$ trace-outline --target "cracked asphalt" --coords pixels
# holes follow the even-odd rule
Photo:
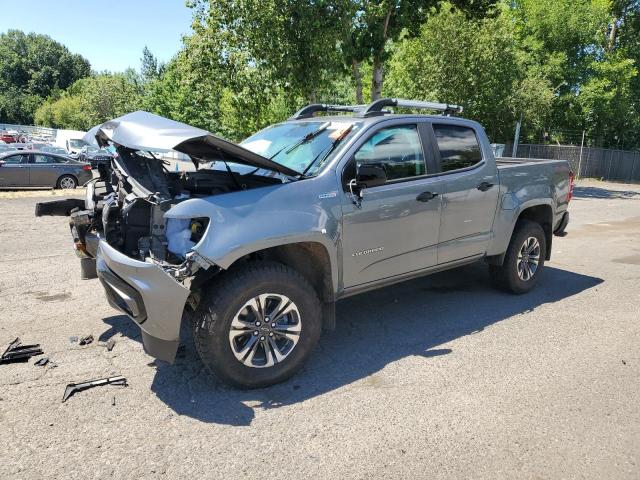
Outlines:
[[[554,253],[535,292],[519,297],[494,291],[482,264],[423,278],[341,301],[336,332],[326,332],[306,369],[286,383],[263,390],[241,391],[226,387],[203,370],[186,331],[184,351],[173,366],[158,364],[143,352],[136,326],[107,305],[97,280],[81,281],[65,218],[33,218],[36,196],[0,196],[0,350],[17,336],[25,343],[39,343],[56,366],[37,367],[32,363],[0,365],[0,479],[173,478],[519,478],[640,478],[640,186],[581,181],[570,208],[572,217],[567,238],[554,238]],[[128,378],[129,387],[106,386],[80,392],[61,404],[66,383],[120,374]],[[69,338],[93,334],[95,341],[83,347]],[[110,353],[103,343],[116,340]]]

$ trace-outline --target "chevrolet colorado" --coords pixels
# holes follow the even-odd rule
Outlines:
[[[223,380],[241,387],[261,387],[286,380],[302,366],[320,337],[322,328],[333,328],[337,299],[419,276],[484,260],[497,287],[519,294],[530,291],[538,281],[546,259],[550,259],[553,234],[563,234],[569,218],[567,208],[572,195],[573,176],[566,161],[552,160],[495,159],[484,129],[478,123],[458,117],[460,106],[396,99],[382,99],[365,106],[308,105],[287,121],[264,129],[237,145],[205,131],[142,111],[128,114],[93,128],[89,134],[101,147],[114,146],[117,153],[88,187],[85,201],[73,199],[37,204],[36,215],[70,214],[70,227],[84,278],[100,278],[110,304],[128,315],[140,326],[145,350],[151,355],[172,363],[178,347],[181,321],[190,321],[198,354],[206,366]],[[178,173],[167,167],[157,152],[178,151],[189,156],[197,169]],[[442,115],[390,114],[389,108],[436,110]]]

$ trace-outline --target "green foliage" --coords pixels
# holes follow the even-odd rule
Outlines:
[[[0,118],[28,121],[36,110],[37,123],[72,128],[86,128],[139,107],[238,140],[270,124],[286,119],[299,107],[311,101],[352,104],[366,102],[382,94],[463,104],[466,116],[481,121],[493,141],[511,141],[516,121],[522,119],[522,140],[539,140],[546,131],[554,141],[576,140],[585,129],[588,144],[640,148],[640,0],[498,0],[451,0],[445,3],[434,0],[188,0],[194,14],[192,34],[184,38],[182,50],[165,66],[146,48],[142,53],[140,73],[98,74],[78,81],[88,74],[88,64],[46,37],[10,32],[0,37]]]
[[[388,95],[410,98],[419,98],[464,105],[466,116],[479,121],[485,125],[490,136],[495,139],[508,140],[512,134],[513,126],[521,114],[526,117],[529,125],[541,126],[549,111],[552,100],[552,91],[548,81],[527,68],[527,56],[518,45],[516,33],[508,11],[503,9],[494,16],[477,20],[467,20],[464,13],[448,4],[444,4],[440,11],[432,14],[417,38],[397,44],[389,64],[389,72],[386,86]]]
[[[17,30],[10,30],[0,35],[0,122],[13,123],[32,123],[35,110],[44,99],[58,90],[66,89],[77,80],[90,74],[90,66],[88,61],[79,55],[73,54],[64,46],[45,35],[27,34]]]
[[[77,81],[57,99],[50,99],[45,102],[36,110],[35,115],[36,122],[45,126],[86,130],[98,124],[132,111],[139,109],[142,102],[142,89],[137,74],[132,71],[118,74],[105,73],[81,79]]]

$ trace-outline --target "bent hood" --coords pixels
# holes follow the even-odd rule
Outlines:
[[[272,161],[237,144],[216,136],[209,132],[180,122],[175,121],[144,111],[136,111],[106,122],[91,129],[83,138],[86,142],[104,147],[112,142],[118,146],[122,146],[135,150],[157,152],[167,152],[173,150],[189,155],[195,165],[217,160],[238,163],[271,170],[287,175],[296,176],[300,174],[296,171]]]

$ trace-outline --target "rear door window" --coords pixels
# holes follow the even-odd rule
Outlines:
[[[34,163],[37,164],[52,164],[59,163],[56,158],[53,157],[48,155],[39,154],[35,154],[33,155],[34,159]]]
[[[440,155],[440,164],[442,173],[471,167],[481,162],[482,156],[480,148],[475,132],[472,128],[456,125],[434,124],[433,127]]]

